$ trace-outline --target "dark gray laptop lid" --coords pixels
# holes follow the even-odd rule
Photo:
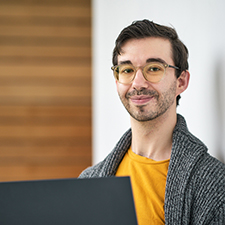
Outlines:
[[[130,177],[111,177],[109,178],[75,179],[46,180],[38,181],[8,182],[0,183],[0,224],[4,225],[88,225],[137,225],[137,221],[135,211],[132,193],[130,181]]]

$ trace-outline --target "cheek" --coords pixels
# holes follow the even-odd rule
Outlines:
[[[117,92],[119,92],[119,86],[118,88],[119,84],[117,80],[115,82],[116,84]]]
[[[121,96],[125,96],[128,91],[129,91],[130,87],[130,85],[127,85],[121,84],[117,81],[116,80],[116,85],[118,94]]]

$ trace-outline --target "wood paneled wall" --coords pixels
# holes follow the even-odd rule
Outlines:
[[[0,0],[0,7],[0,181],[46,179],[77,177],[83,169],[91,165],[91,0]]]

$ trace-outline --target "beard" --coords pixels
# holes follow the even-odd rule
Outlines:
[[[171,86],[165,91],[160,94],[157,92],[158,91],[145,89],[139,90],[134,89],[133,91],[127,93],[124,98],[119,92],[119,96],[124,106],[130,115],[132,117],[136,120],[140,122],[150,121],[155,119],[162,115],[169,109],[171,105],[173,105],[176,99],[176,81],[171,84]],[[138,96],[139,95],[146,95],[152,98],[149,105],[149,103],[141,105],[133,105],[133,103],[130,104],[130,97],[134,96]]]

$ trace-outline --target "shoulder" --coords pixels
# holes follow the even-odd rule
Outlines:
[[[204,143],[192,134],[188,130],[185,119],[182,116],[178,115],[177,124],[174,131],[173,138],[173,147],[171,157],[171,162],[169,173],[171,178],[176,176],[178,186],[181,181],[185,182],[186,186],[193,195],[197,198],[201,198],[205,201],[209,201],[213,200],[216,205],[217,203],[218,199],[221,205],[221,200],[225,202],[225,165],[217,159],[209,154],[207,148]]]
[[[79,176],[79,178],[89,178],[100,177],[102,172],[102,170],[104,166],[104,162],[103,161],[93,166],[87,168],[83,171],[82,172]]]
[[[186,162],[189,158],[189,162],[194,164],[196,168],[194,169],[199,168],[198,172],[201,173],[212,174],[217,173],[218,177],[221,174],[225,175],[225,169],[225,164],[221,162],[217,159],[208,153],[208,149],[204,143],[190,132],[189,131],[187,127],[185,119],[182,116],[178,114],[178,118],[174,133],[174,145],[178,148],[175,150],[176,154],[181,153]]]
[[[194,169],[194,173],[196,178],[196,185],[201,186],[205,185],[207,189],[211,189],[217,192],[217,193],[221,191],[224,193],[224,199],[225,197],[225,164],[221,162],[217,159],[210,155],[211,154],[206,153],[206,154],[199,158],[199,159]]]
[[[85,170],[80,174],[79,178],[88,178],[101,177],[114,176],[119,165],[125,154],[130,146],[131,142],[131,129],[130,129],[126,132],[125,132],[118,142],[115,147],[104,160],[95,165],[90,167]]]

